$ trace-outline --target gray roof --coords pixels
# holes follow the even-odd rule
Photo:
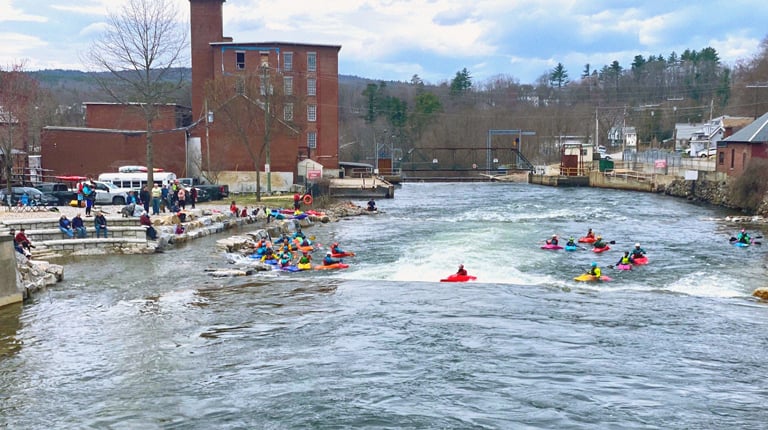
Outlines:
[[[768,113],[766,113],[734,134],[723,140],[725,142],[735,142],[758,143],[764,143],[768,142]]]

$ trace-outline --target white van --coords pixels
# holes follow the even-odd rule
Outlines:
[[[126,188],[136,190],[140,189],[147,184],[147,172],[119,173],[103,173],[98,176],[99,181],[109,182],[120,188]],[[171,172],[153,172],[153,182],[162,185],[167,185],[176,180],[176,175]]]

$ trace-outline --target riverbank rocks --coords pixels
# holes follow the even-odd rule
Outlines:
[[[759,298],[763,300],[768,300],[768,287],[762,287],[754,290],[752,294],[755,297]]]
[[[30,260],[20,254],[17,253],[17,283],[20,287],[24,298],[29,298],[31,294],[46,288],[59,282],[63,279],[63,266],[49,263],[45,261],[38,261]]]

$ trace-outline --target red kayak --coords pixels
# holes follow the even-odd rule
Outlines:
[[[578,240],[579,243],[594,243],[596,240],[596,238],[592,237],[580,237]]]
[[[349,267],[349,265],[344,263],[333,263],[335,264],[325,265],[318,265],[314,267],[314,270],[325,270],[340,269],[344,269]]]
[[[592,248],[592,251],[596,253],[601,253],[610,249],[610,246],[606,245],[605,247],[601,248]]]
[[[441,279],[440,282],[463,282],[472,281],[478,279],[474,276],[468,275],[464,275],[452,274],[445,278]]]
[[[648,258],[645,256],[641,257],[638,257],[633,259],[633,264],[638,265],[643,265],[648,264]]]
[[[331,256],[335,258],[350,257],[356,256],[355,255],[355,253],[350,251],[345,251],[341,253],[332,253]]]

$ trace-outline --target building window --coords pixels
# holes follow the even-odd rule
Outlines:
[[[317,147],[317,133],[313,131],[314,132],[308,132],[307,135],[307,144],[308,148],[312,149],[316,149]]]
[[[245,51],[236,51],[236,69],[240,70],[244,70],[245,68]]]
[[[307,95],[310,96],[316,96],[316,79],[314,78],[308,78],[307,81]]]
[[[284,85],[284,95],[289,96],[293,95],[293,77],[285,76],[283,77]]]
[[[235,90],[236,94],[240,95],[244,95],[245,91],[245,81],[241,76],[236,79],[235,84]]]
[[[724,151],[718,151],[718,161],[719,165],[724,165],[725,153]]]
[[[732,149],[731,151],[730,164],[730,168],[732,169],[734,168],[735,160],[735,149]]]
[[[284,120],[287,121],[293,121],[293,105],[292,103],[288,103],[284,105]]]
[[[309,52],[307,55],[307,71],[310,72],[316,72],[317,70],[317,56],[315,52]]]
[[[307,106],[307,118],[308,122],[316,122],[317,118],[317,106],[313,104],[311,104]]]
[[[288,72],[292,71],[293,56],[293,52],[286,52],[283,57],[284,63],[284,71]]]

